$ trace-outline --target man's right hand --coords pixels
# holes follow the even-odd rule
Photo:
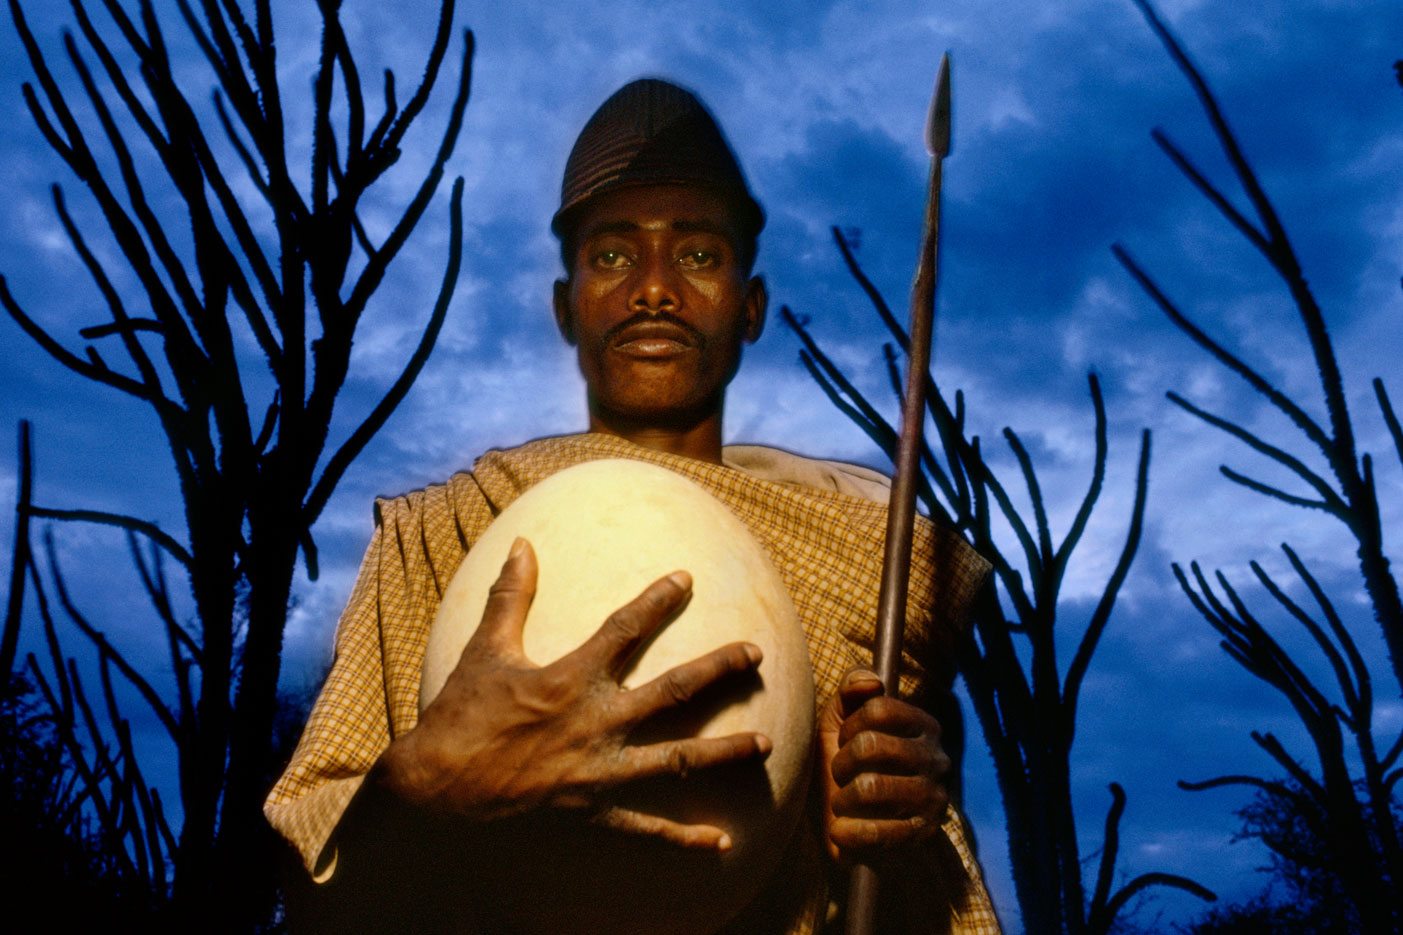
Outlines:
[[[474,824],[557,809],[586,814],[596,822],[628,832],[653,836],[687,847],[726,850],[731,842],[721,829],[707,825],[689,825],[609,804],[610,792],[631,781],[768,755],[772,744],[763,734],[747,733],[709,739],[691,738],[638,746],[625,742],[633,728],[651,715],[686,703],[705,687],[729,675],[754,669],[761,660],[760,648],[751,643],[733,643],[672,669],[637,689],[623,689],[618,682],[632,656],[687,603],[691,590],[690,575],[679,571],[656,581],[610,617],[583,645],[550,665],[537,667],[523,653],[522,631],[536,588],[537,564],[529,543],[518,538],[489,595],[483,618],[438,697],[424,710],[416,727],[391,743],[368,778],[383,793],[427,816],[458,817]]]

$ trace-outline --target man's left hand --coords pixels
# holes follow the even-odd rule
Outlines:
[[[941,726],[929,713],[907,702],[883,695],[883,684],[872,670],[860,668],[848,671],[820,715],[818,729],[820,779],[825,797],[826,838],[831,857],[844,860],[872,860],[893,849],[903,849],[938,835],[949,800],[943,780],[951,764],[940,743]]]

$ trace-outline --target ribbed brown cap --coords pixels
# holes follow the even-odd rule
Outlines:
[[[552,230],[559,236],[568,226],[568,216],[594,195],[625,187],[654,184],[691,184],[715,187],[734,197],[749,233],[758,233],[764,224],[764,212],[750,193],[740,167],[714,118],[693,94],[665,80],[639,79],[624,86],[601,105],[583,128],[567,160],[562,185],[561,204],[552,221]]]

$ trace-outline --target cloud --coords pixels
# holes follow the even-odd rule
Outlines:
[[[1124,541],[1140,430],[1155,434],[1145,540],[1086,683],[1076,756],[1085,854],[1096,848],[1110,778],[1128,788],[1123,867],[1202,872],[1231,892],[1255,889],[1253,845],[1224,849],[1240,797],[1178,792],[1171,780],[1270,767],[1243,738],[1253,726],[1292,734],[1290,714],[1227,660],[1167,573],[1169,562],[1199,559],[1269,606],[1246,565],[1252,558],[1299,592],[1277,543],[1297,545],[1367,634],[1349,542],[1335,523],[1236,487],[1217,472],[1221,463],[1295,490],[1300,483],[1163,399],[1169,388],[1275,441],[1295,431],[1167,321],[1107,251],[1121,240],[1194,319],[1323,419],[1318,383],[1288,299],[1261,258],[1151,143],[1147,131],[1160,125],[1243,211],[1248,208],[1191,92],[1128,1],[1084,0],[1060,4],[952,2],[922,15],[903,2],[675,6],[627,0],[605,6],[545,4],[459,8],[478,38],[472,98],[448,177],[363,321],[332,435],[343,439],[401,370],[438,290],[447,243],[447,189],[453,175],[465,177],[465,265],[437,351],[398,412],[348,473],[317,527],[322,580],[299,583],[287,638],[289,672],[316,670],[370,532],[370,499],[439,481],[487,448],[584,426],[582,383],[550,320],[549,292],[560,265],[547,225],[573,134],[607,94],[638,74],[666,74],[697,90],[722,120],[770,216],[760,255],[773,302],[808,318],[816,339],[890,417],[895,413],[880,344],[888,338],[833,247],[830,224],[861,229],[860,262],[903,318],[927,170],[919,139],[939,50],[953,50],[956,140],[947,170],[936,372],[943,389],[965,389],[970,423],[1011,490],[1022,486],[1000,430],[1015,428],[1035,459],[1054,531],[1064,533],[1090,478],[1092,430],[1085,373],[1097,372],[1107,401],[1111,455],[1105,491],[1064,585],[1067,641],[1086,618]],[[1183,0],[1162,7],[1213,85],[1284,220],[1333,332],[1360,441],[1375,457],[1388,530],[1403,524],[1397,460],[1368,382],[1378,374],[1403,408],[1397,377],[1398,252],[1403,203],[1394,180],[1403,148],[1391,64],[1403,47],[1403,24],[1384,3],[1306,2],[1274,6]],[[61,370],[11,325],[0,389],[6,419],[34,418],[41,501],[138,512],[184,528],[163,437],[143,408]],[[12,30],[0,30],[0,108],[13,130],[1,139],[12,197],[0,224],[0,272],[34,318],[70,338],[104,313],[53,216],[45,186],[62,179],[75,210],[91,222],[90,203],[32,129],[16,87],[29,73]],[[837,414],[797,362],[798,341],[775,319],[748,357],[728,402],[727,437],[882,465],[871,442]],[[395,68],[402,104],[422,72],[434,5],[350,5],[345,13],[373,118],[380,108],[380,68]],[[134,587],[120,535],[65,525],[58,540],[83,602],[133,648],[149,645]],[[456,31],[440,85],[396,165],[362,206],[373,237],[382,239],[432,160],[463,41]],[[308,84],[318,56],[316,11],[293,3],[277,8],[290,157],[301,167],[310,155]],[[1001,908],[1012,907],[994,780],[972,728],[971,805]],[[203,114],[212,80],[172,22],[182,82]],[[57,62],[63,5],[27,3],[29,18]],[[267,395],[266,377],[248,377],[249,396]],[[1306,445],[1290,448],[1324,473]],[[8,457],[0,495],[14,486]],[[262,365],[244,334],[251,368]],[[241,198],[254,194],[234,171]]]

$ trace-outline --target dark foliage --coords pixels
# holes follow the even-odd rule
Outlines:
[[[0,693],[0,837],[12,854],[25,856],[12,863],[0,879],[6,901],[13,906],[30,899],[35,892],[83,894],[83,902],[109,908],[118,901],[118,886],[104,878],[105,863],[99,849],[91,846],[85,817],[73,789],[73,771],[46,705],[26,679],[13,673]]]

